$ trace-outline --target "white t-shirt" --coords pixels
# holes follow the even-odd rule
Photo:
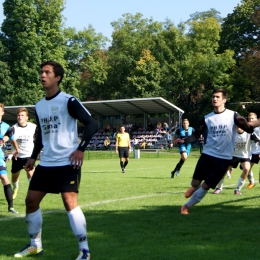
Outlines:
[[[251,156],[251,151],[250,149],[252,140],[251,142],[250,138],[251,134],[246,133],[248,132],[238,133],[237,131],[235,139],[235,149],[233,155],[234,157],[243,158],[250,158]]]
[[[32,153],[34,146],[34,136],[36,128],[36,124],[29,122],[27,122],[27,125],[23,127],[21,126],[17,123],[14,125],[13,126],[15,131],[14,136],[19,148],[19,151],[18,158],[23,158],[30,157]],[[14,150],[14,147],[12,147],[12,150]]]

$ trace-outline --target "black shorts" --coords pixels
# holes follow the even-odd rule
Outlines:
[[[230,166],[232,166],[232,168],[237,168],[237,167],[239,163],[250,162],[250,159],[248,158],[243,158],[233,157],[233,158],[230,162]]]
[[[12,173],[16,173],[24,168],[24,167],[26,163],[29,159],[29,157],[23,158],[17,158],[17,159],[16,161],[13,155],[12,160],[11,174]]]
[[[127,147],[118,147],[118,150],[119,158],[129,158],[129,148]]]
[[[251,163],[258,164],[259,162],[259,154],[252,154],[251,161]]]
[[[50,193],[55,193],[57,194],[61,192],[78,192],[80,183],[81,173],[81,169],[73,169],[73,167],[69,165],[65,166],[50,167],[46,167],[38,165],[35,169],[34,174],[30,182],[29,189],[30,190],[40,191]]]
[[[204,180],[205,182],[210,188],[215,189],[216,186],[226,173],[227,170],[230,164],[230,160],[222,159],[211,156],[204,154],[202,154],[199,159],[196,166],[193,176],[194,179],[202,181]]]

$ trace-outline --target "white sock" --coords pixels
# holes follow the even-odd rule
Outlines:
[[[190,199],[185,205],[186,206],[189,208],[200,202],[205,195],[207,194],[208,190],[205,190],[201,187],[195,191]]]
[[[71,228],[74,234],[77,238],[78,240],[79,250],[80,250],[84,249],[89,250],[88,242],[87,239],[86,220],[84,215],[82,211],[78,205],[77,207],[72,210],[68,212],[67,212]]]
[[[248,176],[248,180],[250,184],[254,184],[255,182],[254,178],[253,173],[252,171],[249,171]]]
[[[224,181],[224,178],[220,180],[217,186],[217,188],[222,190],[223,185]]]
[[[13,188],[14,189],[18,188],[19,186],[19,181],[15,182],[12,182]]]
[[[42,248],[42,244],[41,235],[42,225],[43,221],[41,212],[40,207],[38,210],[32,213],[26,214],[26,218],[25,218],[27,225],[27,229],[30,236],[31,245],[36,247],[38,248]]]
[[[240,177],[238,181],[237,188],[236,189],[240,191],[241,191],[241,190],[245,183],[245,180],[244,180]]]

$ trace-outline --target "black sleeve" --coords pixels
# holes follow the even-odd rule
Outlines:
[[[31,157],[32,158],[36,160],[38,155],[42,149],[43,148],[42,139],[42,133],[41,128],[39,123],[39,119],[35,110],[37,125],[38,130],[37,133],[36,138],[34,142],[34,147]]]
[[[236,111],[234,114],[234,121],[237,126],[242,129],[248,133],[253,133],[254,129],[247,121],[244,117],[240,116]]]
[[[250,137],[250,139],[254,141],[255,142],[259,142],[260,141],[260,137],[255,134],[255,132],[253,132]]]
[[[5,134],[3,135],[8,137],[9,137],[9,138],[13,136],[15,132],[15,131],[14,127],[9,127]]]
[[[71,97],[68,101],[68,111],[70,115],[71,116],[76,119],[80,121],[84,126],[84,130],[82,138],[80,143],[77,149],[84,152],[86,148],[86,147],[94,134],[96,130],[96,122],[88,111],[75,97]]]

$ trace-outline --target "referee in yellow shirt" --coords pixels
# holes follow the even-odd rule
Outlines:
[[[116,136],[116,146],[115,144],[116,149],[116,153],[119,154],[120,162],[120,166],[122,170],[122,173],[125,173],[125,168],[127,165],[129,161],[129,157],[130,145],[130,139],[129,134],[125,132],[125,127],[121,125],[119,133]],[[124,160],[125,157],[125,162]]]

